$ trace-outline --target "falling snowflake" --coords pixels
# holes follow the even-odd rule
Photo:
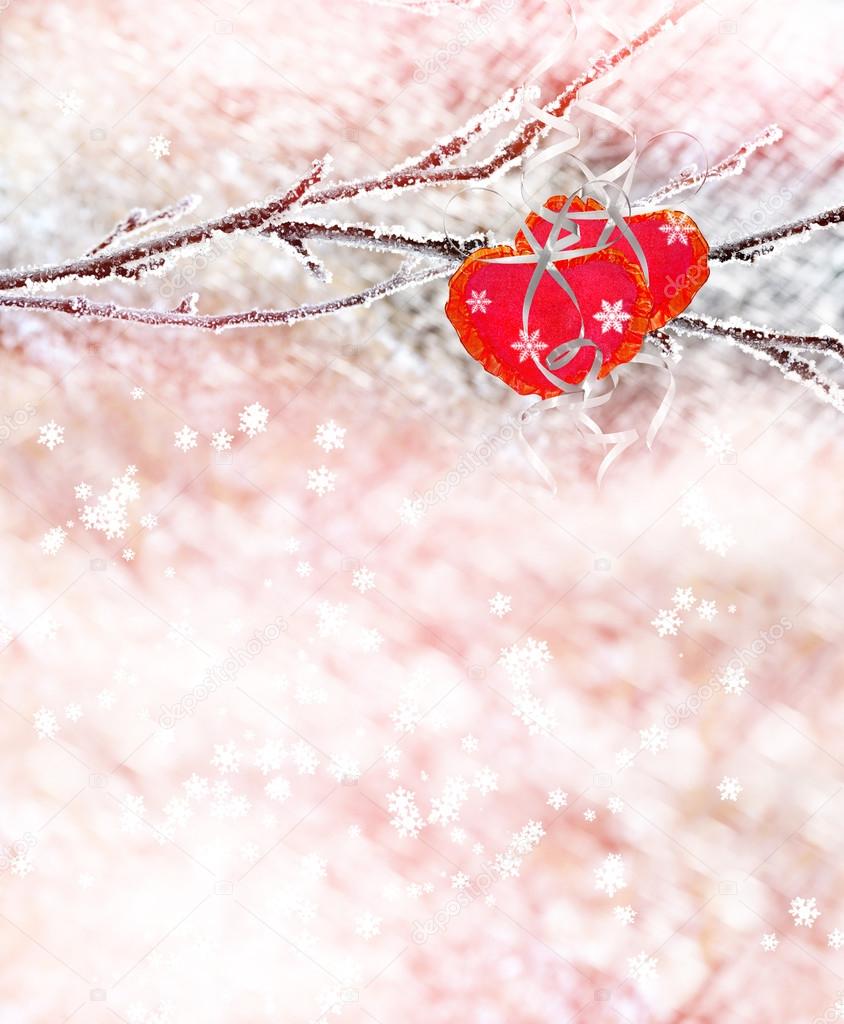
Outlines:
[[[387,795],[388,809],[392,815],[391,824],[398,832],[401,837],[417,838],[420,832],[426,824],[415,803],[415,794],[401,787]]]
[[[135,478],[136,470],[135,466],[128,466],[122,477],[112,478],[112,487],[104,494],[98,496],[96,505],[85,505],[80,511],[80,520],[87,531],[91,529],[103,533],[107,539],[112,539],[122,537],[129,525],[127,513],[127,506],[140,497],[140,488]]]
[[[641,749],[642,749],[654,754],[666,749],[668,745],[668,734],[665,729],[657,725],[653,725],[647,729],[639,730]]]
[[[730,664],[723,671],[719,679],[725,693],[733,695],[741,694],[749,684],[743,666]]]
[[[382,919],[368,912],[357,917],[355,923],[355,934],[367,940],[380,936]]]
[[[314,439],[314,443],[320,446],[326,453],[336,449],[343,449],[346,432],[346,428],[340,427],[332,418],[326,422],[318,425]]]
[[[476,737],[471,733],[464,736],[461,740],[461,746],[462,750],[470,754],[478,751],[479,747],[479,743]]]
[[[743,789],[737,778],[724,776],[717,788],[720,794],[721,800],[736,802]]]
[[[245,407],[240,413],[238,429],[246,434],[250,438],[254,438],[257,434],[266,432],[268,420],[269,410],[257,402],[255,402]]]
[[[605,300],[601,300],[602,308],[600,312],[593,315],[594,319],[601,323],[601,333],[604,334],[610,331],[621,333],[624,329],[625,323],[631,319],[631,314],[623,312],[623,300],[620,299],[612,304]]]
[[[558,788],[548,792],[547,804],[557,811],[561,810],[563,807],[567,806],[567,793]]]
[[[659,637],[672,636],[678,635],[678,628],[684,623],[675,609],[660,609],[657,613],[656,617],[651,621],[651,625],[655,628]]]
[[[697,610],[698,615],[703,621],[712,622],[718,613],[715,601],[701,600],[698,605]]]
[[[158,524],[158,519],[156,515],[149,513],[140,517],[139,524],[146,529],[154,529]]]
[[[490,614],[497,617],[502,618],[511,611],[511,596],[497,591],[492,597],[488,599]]]
[[[186,425],[174,433],[174,444],[177,449],[185,453],[192,449],[197,447],[198,431],[193,430]]]
[[[374,588],[375,584],[375,573],[364,567],[358,569],[353,573],[352,580],[352,586],[363,594]]]
[[[44,446],[51,451],[60,445],[64,443],[64,427],[59,426],[53,419],[40,428],[38,441],[37,443]]]
[[[703,443],[705,448],[708,453],[715,456],[722,462],[733,460],[736,454],[731,437],[715,428],[711,433],[704,436]]]
[[[772,952],[776,950],[779,944],[779,939],[775,933],[764,933],[759,943],[765,952]]]
[[[597,816],[595,811],[589,807],[583,812],[583,816],[584,820],[590,823],[595,821]]]
[[[796,897],[791,901],[789,912],[793,919],[795,925],[799,927],[812,927],[816,919],[820,916],[820,912],[816,906],[816,897],[807,898]]]
[[[648,957],[646,953],[642,951],[634,957],[628,958],[628,972],[631,979],[640,982],[646,982],[652,980],[656,977],[656,969],[658,962],[657,958]]]
[[[53,739],[61,729],[54,713],[47,708],[41,707],[33,717],[33,723],[38,737],[44,739]]]
[[[308,470],[308,478],[306,489],[310,491],[314,491],[319,497],[334,491],[337,478],[337,474],[330,471],[324,465],[315,470]]]
[[[659,227],[659,231],[667,235],[667,245],[673,245],[676,241],[686,246],[689,246],[688,237],[695,230],[692,226],[682,215],[672,211],[667,212],[668,223]]]
[[[595,883],[595,888],[611,898],[620,890],[627,887],[627,882],[625,876],[625,868],[622,856],[618,854],[608,854],[601,866],[594,869]]]
[[[130,395],[131,399],[135,401],[142,399],[144,397],[145,393],[143,389],[139,387],[135,387],[131,390]]]
[[[837,928],[828,934],[828,947],[837,950],[844,948],[844,932]]]
[[[488,299],[486,289],[479,292],[472,290],[470,298],[466,301],[472,313],[480,313],[485,314],[492,301],[489,297]]]
[[[407,498],[403,500],[399,509],[399,519],[402,525],[414,526],[418,526],[425,514],[426,509],[421,498]]]
[[[83,708],[77,703],[73,702],[65,706],[64,711],[65,717],[70,721],[74,723],[80,720],[83,716]]]
[[[692,609],[696,601],[691,587],[687,588],[683,588],[677,587],[675,591],[672,602],[678,611],[688,611]]]
[[[74,493],[76,498],[83,501],[92,495],[93,490],[89,484],[83,482],[74,487]]]
[[[135,551],[131,547],[127,547],[122,550],[122,557],[125,561],[129,562],[135,560]]]
[[[546,343],[539,341],[540,333],[538,329],[528,334],[523,328],[519,334],[519,340],[510,347],[519,353],[519,363],[538,356],[541,351],[548,347]]]
[[[238,773],[242,755],[237,749],[233,741],[229,741],[224,744],[215,744],[214,749],[215,753],[211,759],[211,763],[222,774]]]
[[[170,148],[171,144],[171,140],[160,134],[155,136],[150,137],[148,145],[148,151],[158,160],[170,154]]]
[[[306,561],[298,561],[296,568],[296,573],[301,578],[306,578],[312,574],[312,566],[310,562]]]
[[[620,813],[624,807],[623,801],[618,796],[611,796],[608,801],[607,807],[613,815]]]
[[[622,924],[626,926],[633,924],[638,913],[629,905],[624,906],[618,905],[613,908],[613,916]]]
[[[82,98],[74,91],[67,91],[59,96],[59,107],[64,115],[74,115],[80,113],[82,106]]]
[[[60,527],[54,527],[47,531],[43,536],[40,543],[42,552],[46,555],[56,555],[63,545],[67,535],[65,531]]]
[[[233,439],[233,435],[229,434],[224,428],[220,430],[212,433],[210,443],[211,447],[215,452],[220,453],[230,450]]]

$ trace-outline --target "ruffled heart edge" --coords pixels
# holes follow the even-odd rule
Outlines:
[[[488,372],[522,395],[538,394],[543,398],[556,397],[564,392],[549,381],[546,387],[538,387],[522,380],[516,369],[505,366],[475,329],[465,295],[475,263],[519,254],[512,246],[504,245],[495,247],[477,249],[468,256],[449,280],[449,297],[445,306],[445,312],[465,349]],[[626,330],[629,335],[619,346],[612,358],[603,363],[598,375],[599,379],[605,377],[616,367],[633,359],[641,349],[648,326],[653,303],[652,298],[639,266],[611,247],[597,255],[583,256],[564,261],[569,266],[604,260],[622,266],[636,281],[637,295]],[[585,379],[588,369],[577,375],[571,383],[578,384]]]
[[[684,218],[694,229],[691,236],[692,260],[690,267],[697,267],[696,280],[679,289],[676,295],[662,304],[654,302],[648,331],[657,330],[686,309],[710,276],[708,261],[709,246],[696,222],[683,211],[656,210],[640,214],[633,214],[625,218],[628,223],[641,221],[657,214],[671,212]],[[578,212],[604,210],[603,206],[591,197],[586,199],[574,195],[571,208]],[[533,251],[522,230],[518,230],[515,239],[516,252],[527,255]],[[557,195],[549,198],[543,206],[557,213],[566,204],[567,196]],[[546,219],[531,211],[524,220],[532,232],[537,223]]]

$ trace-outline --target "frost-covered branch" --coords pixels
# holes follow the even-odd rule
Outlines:
[[[672,179],[668,183],[642,199],[636,201],[635,206],[663,204],[666,199],[700,186],[706,181],[717,180],[741,174],[747,165],[748,158],[761,149],[776,143],[783,137],[783,133],[777,124],[771,124],[757,134],[754,139],[744,144],[731,154],[703,172],[683,174]]]
[[[191,213],[196,208],[200,201],[200,196],[192,194],[182,198],[170,206],[151,212],[141,208],[134,209],[121,221],[117,224],[107,236],[89,251],[86,255],[93,255],[110,246],[116,242],[147,228],[155,224],[174,222]]]
[[[368,306],[373,302],[410,287],[414,287],[454,272],[456,262],[439,261],[418,270],[412,270],[410,265],[405,265],[393,276],[363,291],[344,297],[284,310],[270,310],[256,309],[226,314],[200,314],[194,311],[197,293],[193,293],[174,309],[165,311],[124,307],[111,303],[92,302],[84,296],[50,297],[28,294],[0,294],[0,307],[66,314],[78,318],[92,318],[104,320],[119,320],[154,326],[177,326],[221,332],[232,328],[286,325],[330,315],[354,306]]]
[[[844,221],[844,206],[840,206],[803,219],[798,220],[715,247],[710,250],[709,259],[722,262],[736,259],[753,263],[761,256],[773,252],[778,244],[792,240],[801,240],[801,236],[827,229]]]
[[[786,379],[798,381],[806,385],[819,397],[840,412],[844,412],[844,390],[820,371],[813,359],[801,359],[792,349],[807,349],[831,343],[835,348],[815,348],[825,354],[841,353],[840,339],[817,336],[787,335],[735,321],[726,323],[710,318],[678,316],[668,325],[681,334],[699,335],[705,337],[719,337],[748,354],[777,368]]]

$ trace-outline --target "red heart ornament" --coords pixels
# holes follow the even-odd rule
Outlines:
[[[625,221],[642,247],[647,261],[649,278],[648,285],[654,301],[647,330],[656,330],[684,310],[708,278],[708,244],[694,221],[683,212],[671,210],[661,210],[627,216]],[[587,247],[595,245],[606,222],[599,220],[578,221],[581,232],[580,246]],[[544,245],[550,235],[551,223],[543,217],[531,212],[525,220],[538,244]],[[631,246],[616,227],[609,237],[609,245],[639,265]],[[573,197],[569,209],[573,212],[596,211],[605,209],[596,200]],[[564,207],[567,196],[552,196],[544,206],[555,213]],[[533,250],[521,230],[515,238],[518,253],[529,253]]]
[[[510,245],[474,250],[450,279],[446,313],[468,352],[493,374],[521,394],[537,394],[546,399],[563,393],[534,365],[533,352],[542,363],[557,345],[581,335],[581,315],[586,335],[594,340],[603,355],[600,378],[639,353],[650,319],[652,299],[639,266],[615,249],[556,263],[577,298],[580,309],[547,272],[543,273],[530,308],[528,335],[523,329],[523,306],[529,284],[537,266],[532,263],[492,262],[517,253]],[[553,373],[570,384],[578,384],[585,378],[596,356],[593,347],[584,345],[567,365]]]

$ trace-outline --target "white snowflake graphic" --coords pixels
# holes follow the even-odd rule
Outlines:
[[[198,432],[185,425],[174,433],[174,444],[177,449],[185,453],[197,447]]]
[[[46,555],[55,555],[62,547],[67,535],[65,531],[60,527],[54,527],[47,531],[43,536],[40,543],[42,552]]]
[[[306,488],[308,491],[313,491],[320,497],[334,491],[338,474],[330,471],[323,465],[317,469],[309,470],[307,474],[308,478]]]
[[[678,611],[688,611],[692,609],[696,601],[692,588],[683,588],[677,587],[675,591],[672,602]]]
[[[765,952],[774,952],[777,948],[779,944],[779,939],[775,933],[764,933],[760,941],[760,945]]]
[[[534,357],[538,357],[541,351],[549,346],[539,340],[541,332],[537,329],[529,334],[523,329],[519,332],[519,340],[511,345],[511,348],[519,353],[519,362],[523,362]]]
[[[143,389],[139,387],[134,387],[130,393],[131,399],[134,401],[140,400],[144,397],[145,393]]]
[[[59,107],[64,115],[74,115],[80,113],[82,106],[82,98],[74,91],[66,91],[59,96]]]
[[[55,737],[61,728],[52,710],[42,707],[33,715],[33,723],[38,737],[44,739],[51,739]]]
[[[374,588],[375,584],[375,573],[365,567],[361,567],[353,573],[352,582],[353,587],[363,594]]]
[[[619,300],[611,304],[605,300],[601,300],[602,307],[600,312],[593,315],[594,319],[601,323],[601,333],[605,334],[610,331],[622,333],[626,324],[631,318],[631,314],[623,312],[623,300]]]
[[[653,725],[648,728],[643,730],[639,730],[641,749],[642,749],[654,754],[666,749],[668,745],[668,734],[665,729],[657,725]]]
[[[169,139],[159,133],[158,135],[150,137],[148,145],[148,151],[158,160],[170,154],[170,149],[171,143]]]
[[[651,625],[655,628],[659,637],[674,636],[678,635],[678,628],[684,623],[675,609],[660,609],[657,613],[656,617],[651,621]]]
[[[634,924],[637,913],[630,904],[624,906],[618,905],[613,908],[613,915],[622,925],[627,926]]]
[[[238,429],[243,432],[250,438],[254,438],[257,434],[265,432],[267,427],[269,413],[268,409],[256,401],[251,404],[246,406],[239,414],[239,425]]]
[[[730,664],[723,671],[719,680],[726,694],[737,695],[742,693],[749,684],[743,666]]]
[[[706,622],[712,622],[718,613],[715,600],[701,600],[698,605],[697,610],[699,617]]]
[[[499,618],[502,618],[511,611],[511,596],[497,591],[488,601],[490,614]]]
[[[622,856],[618,854],[608,854],[602,865],[594,869],[595,881],[595,888],[611,898],[620,890],[627,887],[627,882],[625,876],[625,868]]]
[[[828,947],[837,950],[844,948],[844,932],[837,928],[828,934]]]
[[[547,804],[553,808],[557,812],[567,805],[567,793],[558,788],[548,792]]]
[[[425,515],[426,509],[424,503],[421,498],[405,498],[401,503],[398,514],[401,525],[415,526],[419,525]]]
[[[488,305],[491,305],[492,300],[488,298],[486,290],[482,290],[479,292],[472,290],[470,298],[466,301],[472,313],[479,313],[486,314]]]
[[[717,788],[722,801],[729,801],[736,802],[743,789],[737,778],[733,777],[724,776]]]
[[[343,449],[345,436],[347,431],[346,428],[339,426],[332,418],[326,422],[318,425],[314,439],[314,443],[320,446],[326,453],[336,449]]]
[[[690,223],[680,214],[670,211],[667,216],[668,223],[659,227],[659,231],[667,235],[667,245],[673,245],[676,241],[686,246],[689,246],[688,237],[694,230]]]
[[[789,912],[796,926],[801,927],[812,927],[815,921],[820,915],[820,911],[817,909],[815,897],[808,898],[796,897],[791,901]]]
[[[233,435],[229,434],[224,428],[220,430],[212,433],[210,443],[211,447],[215,452],[220,453],[230,450],[233,439]]]
[[[135,466],[128,466],[122,477],[112,478],[112,486],[107,493],[98,496],[96,505],[85,505],[80,511],[80,520],[87,531],[91,529],[103,533],[107,539],[121,538],[129,525],[126,507],[140,497],[140,487],[134,478],[137,471]],[[81,485],[75,490],[78,496],[82,487],[86,487],[86,496],[90,496],[92,490],[86,485]]]
[[[634,957],[628,958],[628,973],[631,979],[638,982],[645,982],[653,980],[656,976],[656,969],[658,962],[657,958],[650,957],[643,951],[642,951]]]
[[[52,451],[58,446],[64,443],[64,427],[60,426],[53,419],[39,429],[39,433],[38,444],[45,446],[48,450]]]

